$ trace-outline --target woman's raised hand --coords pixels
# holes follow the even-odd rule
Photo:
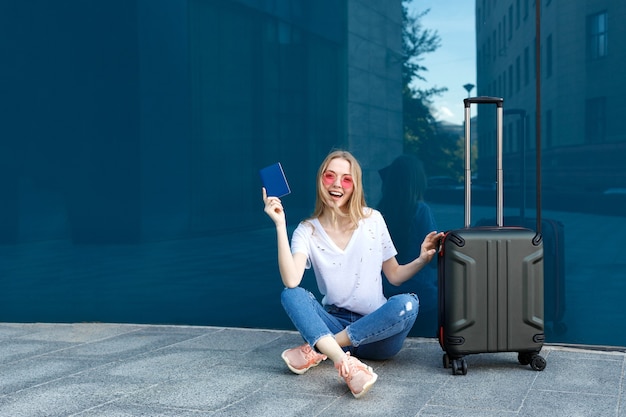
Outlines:
[[[265,207],[264,208],[265,213],[277,224],[285,222],[285,215],[283,207],[281,201],[278,197],[267,196],[266,190],[263,186],[262,191],[263,199]]]

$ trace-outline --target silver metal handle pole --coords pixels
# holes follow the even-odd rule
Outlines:
[[[502,149],[503,145],[502,141],[503,133],[503,107],[498,105],[496,114],[497,120],[497,174],[497,214],[496,212],[498,228],[503,226],[503,177],[502,157],[503,151]]]
[[[465,109],[465,188],[465,228],[469,228],[471,225],[471,158],[470,154],[471,146],[470,142],[471,122],[471,115],[470,106],[466,104]]]
[[[464,99],[465,113],[465,228],[471,227],[471,162],[470,151],[471,147],[470,142],[471,122],[470,117],[470,107],[472,103],[483,104],[495,104],[497,107],[496,119],[497,124],[496,141],[497,170],[496,174],[497,182],[497,197],[496,218],[498,227],[503,227],[503,180],[502,157],[503,116],[503,99],[498,97],[490,97],[483,96],[479,97],[468,98]]]

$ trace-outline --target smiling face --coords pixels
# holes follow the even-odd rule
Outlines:
[[[343,150],[337,150],[328,154],[320,166],[316,177],[317,185],[315,208],[311,218],[320,218],[327,215],[335,219],[337,214],[350,220],[355,228],[364,216],[366,205],[362,184],[362,170],[358,161],[350,152]]]
[[[321,183],[324,193],[324,199],[328,205],[337,207],[345,210],[354,190],[354,181],[351,168],[351,164],[348,160],[341,158],[333,158],[329,163],[325,170],[321,174]]]

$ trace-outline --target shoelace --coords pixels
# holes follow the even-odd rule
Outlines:
[[[353,371],[358,371],[358,365],[355,360],[351,357],[349,351],[345,354],[347,355],[345,359],[343,360],[338,368],[340,376],[344,378],[348,377],[352,372]]]
[[[307,361],[312,360],[317,360],[318,355],[323,357],[323,355],[318,354],[315,350],[314,351],[310,345],[306,345],[300,350],[303,352],[304,356]]]

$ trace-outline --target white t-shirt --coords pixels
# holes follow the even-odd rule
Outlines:
[[[291,244],[291,253],[304,253],[308,256],[306,268],[313,267],[319,290],[324,296],[322,305],[334,305],[363,315],[371,313],[386,302],[382,288],[382,263],[395,256],[397,252],[392,242],[385,222],[379,211],[372,209],[365,209],[371,211],[371,215],[361,220],[345,249],[341,250],[327,234],[317,219],[306,220],[300,223],[293,234]]]

